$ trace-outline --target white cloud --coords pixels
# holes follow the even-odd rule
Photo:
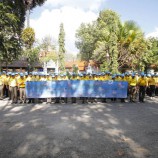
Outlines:
[[[158,27],[157,27],[154,32],[148,33],[146,36],[146,38],[153,37],[158,37]]]
[[[77,49],[75,47],[75,35],[76,31],[79,27],[82,22],[86,23],[89,22],[96,20],[97,16],[98,17],[97,13],[95,13],[92,11],[85,11],[81,9],[72,7],[65,6],[58,9],[54,9],[50,10],[46,9],[41,13],[39,17],[35,19],[31,19],[30,22],[31,27],[35,29],[36,37],[37,39],[41,39],[47,35],[50,35],[53,39],[58,40],[59,28],[61,22],[65,23],[64,24],[65,36],[65,45],[67,52],[76,53],[77,53]],[[48,0],[47,4],[53,1],[57,3],[57,1],[55,0]],[[66,0],[69,1],[71,0]]]
[[[99,9],[103,3],[104,3],[108,0],[47,0],[45,4],[45,6],[49,6],[51,5],[53,7],[60,7],[67,6],[75,8],[79,8],[85,10],[91,10],[95,11]]]

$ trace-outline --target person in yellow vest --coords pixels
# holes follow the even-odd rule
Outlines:
[[[4,99],[3,98],[3,91],[4,85],[4,81],[0,72],[0,100]]]
[[[25,85],[26,79],[24,77],[24,73],[23,75],[21,72],[20,77],[18,80],[18,85],[20,96],[20,103],[26,103],[26,96]]]
[[[109,72],[107,72],[107,80],[111,80],[112,78],[112,74]]]
[[[120,74],[116,74],[115,82],[116,81],[121,81],[121,79]]]
[[[52,79],[52,77],[50,73],[48,76],[47,74],[47,81],[51,81]]]
[[[9,81],[10,90],[11,92],[11,96],[12,104],[15,103],[16,105],[17,101],[17,85],[18,85],[16,77],[15,79],[15,74],[13,73],[11,74],[12,76]]]
[[[97,80],[100,81],[101,79],[101,74],[99,72],[97,75]]]
[[[156,81],[154,77],[156,76],[152,75],[151,76],[148,80],[148,85],[150,89],[150,94],[151,100],[155,95]]]
[[[135,102],[136,100],[136,96],[137,84],[137,80],[134,74],[133,74],[131,79],[129,81],[129,92],[130,98],[130,102]]]
[[[120,76],[120,81],[126,81],[125,76],[126,75],[122,74]]]
[[[38,79],[34,76],[37,76],[31,72],[27,75],[29,76],[26,75],[26,82],[36,81]],[[35,103],[35,98],[29,98],[28,100],[28,104],[31,103]]]
[[[107,71],[104,75],[102,80],[105,81],[110,80],[109,73]]]
[[[125,74],[125,78],[126,82],[128,82],[127,97],[128,96],[129,98],[130,93],[129,84],[131,77],[129,72],[126,72]]]
[[[144,102],[145,95],[146,91],[146,87],[148,86],[147,78],[146,80],[145,75],[144,73],[141,73],[141,77],[139,79],[137,84],[139,87],[139,102]]]
[[[26,82],[29,81],[27,82],[32,81],[32,73],[29,74],[27,73],[26,72],[25,77]]]

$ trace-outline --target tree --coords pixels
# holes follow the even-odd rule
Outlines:
[[[83,60],[90,61],[88,60],[92,59],[93,52],[95,48],[95,44],[98,39],[99,33],[99,31],[97,29],[96,22],[91,23],[93,24],[84,24],[83,22],[77,31],[76,34],[77,41],[75,43],[76,47],[79,49],[81,56],[81,60]]]
[[[48,52],[50,50],[56,50],[56,45],[55,40],[54,42],[50,36],[45,36],[42,40],[41,44],[40,42],[40,47],[43,51]]]
[[[158,67],[158,38],[151,37],[147,39],[148,43],[148,58],[147,58],[145,63],[147,67],[150,67],[152,65],[156,67],[157,65]]]
[[[39,47],[33,47],[28,49],[27,49],[23,51],[23,57],[27,58],[28,66],[29,69],[33,69],[36,62],[37,64],[39,61],[39,54],[40,50]]]
[[[99,57],[102,61],[100,62],[102,63],[101,65],[102,69],[107,70],[107,67],[109,67],[111,72],[113,73],[117,73],[118,71],[118,41],[118,34],[119,30],[120,20],[119,16],[114,11],[108,10],[103,10],[105,11],[101,11],[97,20],[97,25],[99,32],[99,38],[97,42],[96,43],[96,49],[95,49],[93,58],[99,60],[95,57]],[[110,61],[107,61],[107,53],[109,57]],[[101,54],[101,58],[100,56]]]
[[[6,67],[9,61],[10,62],[18,57],[22,50],[21,43],[21,34],[24,26],[26,11],[27,9],[26,4],[27,6],[26,0],[1,0],[0,7],[0,49],[1,55],[0,59],[4,61],[6,63]],[[33,0],[31,4],[31,9],[32,9],[38,5],[39,5],[43,4],[45,0]]]
[[[48,62],[51,60],[57,62],[57,53],[56,49],[55,42],[53,44],[53,41],[51,37],[49,36],[47,36],[43,38],[42,41],[39,46],[40,48],[41,53],[43,54],[41,58],[40,57],[40,61],[43,63]]]
[[[134,70],[140,70],[142,71],[149,65],[150,61],[154,61],[152,55],[157,59],[155,55],[151,52],[152,46],[151,41],[145,39],[144,34],[138,25],[133,21],[126,21],[125,23],[121,23],[120,19],[117,13],[113,11],[108,10],[101,11],[97,20],[91,24],[81,24],[80,28],[77,31],[76,35],[77,39],[76,44],[77,47],[80,51],[81,58],[86,60],[93,59],[99,63],[102,71],[108,70],[112,72],[112,73],[116,73],[124,67],[132,68],[130,69]]]
[[[33,28],[27,28],[23,30],[22,34],[22,38],[24,45],[27,49],[30,49],[33,45],[35,41],[35,33]]]
[[[119,57],[118,55],[119,68],[124,67],[122,66],[128,65],[128,67],[130,67],[134,70],[141,67],[143,66],[140,66],[141,61],[145,54],[144,53],[146,52],[147,44],[145,39],[143,33],[140,28],[136,23],[137,22],[131,21],[126,21],[125,23],[120,25],[118,39],[118,43]]]
[[[62,73],[65,69],[65,64],[64,60],[65,52],[65,35],[63,23],[61,23],[60,26],[60,31],[58,40],[59,46],[59,66]]]
[[[12,13],[12,8],[10,6],[3,4],[5,3],[0,3],[0,57],[2,61],[6,63],[6,68],[8,64],[8,63],[12,61],[17,58],[18,58],[18,56],[21,52],[21,40],[18,33],[18,24],[19,20],[17,16],[16,15]]]
[[[22,35],[22,39],[24,48],[22,56],[23,57],[27,59],[28,65],[31,68],[33,68],[34,62],[38,62],[39,60],[39,53],[40,49],[37,47],[33,47],[33,45],[35,41],[35,33],[33,28],[27,28],[23,30]]]
[[[2,2],[5,6],[9,6],[10,8],[10,13],[11,13],[19,19],[17,22],[17,25],[16,32],[18,35],[19,36],[20,36],[23,29],[24,28],[25,16],[26,13],[25,8],[23,1],[23,0],[1,0]]]

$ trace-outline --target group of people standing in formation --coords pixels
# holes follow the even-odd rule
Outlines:
[[[106,81],[110,80],[117,81],[124,81],[128,82],[128,91],[127,89],[128,100],[131,102],[136,102],[138,96],[138,101],[140,102],[144,102],[145,95],[149,95],[151,99],[156,96],[158,96],[158,75],[141,73],[141,74],[136,73],[132,73],[118,74],[113,75],[109,72],[102,73],[96,74],[73,74],[69,76],[63,74],[61,75],[56,74],[46,75],[35,73],[14,73],[10,72],[8,73],[2,72],[4,73],[0,73],[0,99],[2,100],[6,98],[10,98],[8,99],[12,101],[12,103],[34,103],[35,99],[34,98],[28,99],[30,98],[26,98],[26,94],[25,89],[26,82],[35,81],[46,81],[67,80],[95,80]],[[60,103],[61,101],[67,103],[68,99],[68,98],[46,98],[45,101],[48,102],[52,102],[53,99],[55,103]],[[99,98],[88,98],[84,97],[79,99],[83,100],[82,101],[82,103],[95,102]],[[71,98],[72,103],[76,103],[77,99],[78,98]],[[107,102],[106,98],[101,98],[102,102]],[[115,101],[119,98],[111,98],[110,97],[111,101]],[[122,99],[121,100],[120,98],[121,102],[125,102],[126,97]],[[43,101],[43,98],[38,100]]]

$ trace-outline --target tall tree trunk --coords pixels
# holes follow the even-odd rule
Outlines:
[[[30,6],[28,4],[28,8],[26,12],[27,25],[27,28],[31,27],[30,26]]]

